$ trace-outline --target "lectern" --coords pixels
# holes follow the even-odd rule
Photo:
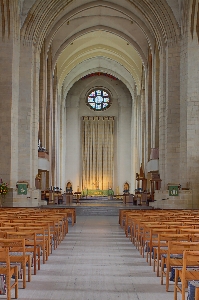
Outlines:
[[[79,199],[80,199],[81,192],[75,192],[74,195],[76,195],[76,204],[79,203]]]

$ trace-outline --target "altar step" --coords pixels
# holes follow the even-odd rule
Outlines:
[[[76,212],[76,216],[119,216],[119,210],[122,209],[133,209],[137,210],[142,209],[154,209],[151,207],[147,206],[133,205],[133,203],[129,203],[125,205],[122,200],[118,199],[105,199],[105,197],[99,197],[97,200],[96,198],[90,199],[80,199],[79,203],[77,203],[74,199],[72,204],[68,205],[50,205],[46,207],[51,208],[58,208],[56,207],[65,208],[75,208]]]
[[[137,210],[142,209],[152,209],[151,207],[147,206],[136,206],[132,204],[128,206],[126,206],[122,204],[119,204],[113,203],[111,206],[109,202],[109,205],[98,205],[100,204],[93,205],[77,204],[75,208],[76,208],[76,215],[79,216],[119,216],[119,210],[122,209],[133,209]]]
[[[123,207],[105,206],[82,206],[81,204],[76,206],[76,215],[79,216],[119,216],[119,209]]]
[[[121,199],[110,199],[107,197],[95,197],[91,198],[83,198],[79,199],[79,202],[84,204],[88,204],[88,205],[93,203],[98,204],[112,205],[116,205],[120,204],[121,205],[123,204],[123,200]],[[73,199],[73,203],[76,203],[76,199]]]

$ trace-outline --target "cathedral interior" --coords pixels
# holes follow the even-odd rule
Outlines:
[[[106,0],[11,0],[1,0],[0,29],[0,143],[1,147],[0,166],[0,176],[2,181],[8,184],[9,190],[6,200],[6,206],[39,206],[42,200],[42,192],[57,191],[65,193],[69,187],[74,192],[92,196],[121,195],[125,192],[139,196],[143,192],[151,201],[156,200],[156,207],[162,207],[162,198],[167,208],[199,208],[199,200],[198,170],[199,166],[199,91],[198,77],[199,47],[199,0]]]
[[[199,300],[199,180],[199,0],[0,0],[0,241],[0,270],[0,298],[27,300],[67,299],[82,300],[163,300],[180,299]]]

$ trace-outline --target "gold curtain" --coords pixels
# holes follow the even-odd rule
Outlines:
[[[106,190],[113,187],[113,161],[114,151],[113,147],[114,145],[113,141],[114,135],[114,117],[83,117],[82,120],[82,189],[99,189]]]

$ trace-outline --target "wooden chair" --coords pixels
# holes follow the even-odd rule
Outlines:
[[[0,274],[2,274],[6,276],[6,280],[7,296],[7,300],[11,300],[11,289],[14,288],[15,288],[15,299],[19,298],[18,297],[18,267],[16,266],[11,266],[10,262],[9,249],[8,247],[1,248],[0,246],[0,263],[1,261],[2,265],[0,265]],[[14,277],[14,283],[11,284],[11,279],[13,275]]]
[[[184,251],[183,254],[183,259],[182,270],[176,269],[175,272],[175,279],[174,296],[174,300],[177,300],[177,291],[179,291],[180,292],[182,296],[182,300],[185,300],[185,293],[187,286],[188,281],[195,280],[199,280],[199,269],[196,270],[196,268],[199,268],[199,251]],[[180,278],[180,282],[179,284],[179,280]]]
[[[45,219],[41,221],[38,220],[34,222],[36,223],[31,224],[34,226],[44,226],[41,224],[47,224],[49,229],[48,228],[49,232],[49,249],[51,249],[51,254],[54,247],[54,251],[56,249],[58,245],[59,233],[57,226],[56,228],[56,224],[55,220],[49,219]]]
[[[196,300],[199,299],[199,287],[196,287],[195,290],[195,298]]]
[[[171,270],[171,267],[182,267],[183,262],[182,257],[184,251],[187,250],[195,251],[199,250],[199,242],[173,241],[168,241],[168,249],[166,255],[161,257],[161,285],[163,285],[163,281],[164,275],[166,278],[166,290],[168,293],[169,289],[169,274]],[[166,271],[164,270],[165,266],[166,264]]]
[[[5,239],[0,239],[0,247],[9,247],[10,262],[13,263],[20,263],[22,267],[23,273],[23,288],[26,288],[26,265],[28,268],[28,282],[32,281],[31,280],[31,256],[26,254],[25,249],[25,239],[9,239],[3,238]]]
[[[36,233],[32,231],[33,232],[29,231],[27,232],[24,231],[20,232],[7,232],[6,234],[6,238],[11,239],[25,239],[25,250],[27,255],[31,254],[33,257],[33,261],[34,275],[36,275],[37,271],[37,269],[40,270],[40,247],[37,246],[36,239]]]
[[[150,242],[154,234],[157,239],[158,233],[158,232],[162,232],[164,230],[168,227],[163,224],[158,223],[160,222],[156,222],[154,223],[147,223],[145,226],[141,240],[140,253],[144,259],[145,250],[143,249],[146,248],[147,256],[149,256]],[[156,234],[152,231],[156,231],[157,230]],[[147,257],[147,261],[148,263],[148,259]]]
[[[150,228],[150,235],[149,240],[147,246],[147,256],[146,261],[149,262],[150,267],[152,264],[152,256],[154,247],[157,247],[158,245],[158,234],[162,232],[167,229],[167,226],[163,224],[161,226],[161,223],[159,228],[158,226],[154,228],[155,227]]]
[[[36,234],[36,242],[37,246],[41,247],[43,259],[43,264],[45,264],[45,263],[48,258],[48,242],[47,235],[45,233],[45,228],[39,227],[41,228],[32,226],[30,227],[19,227],[18,226],[17,231],[24,232],[22,231],[31,232],[35,232]]]
[[[142,251],[145,244],[144,242],[145,238],[145,234],[146,235],[150,236],[150,229],[148,228],[152,227],[155,228],[159,226],[160,224],[160,222],[158,221],[152,221],[151,218],[148,220],[144,220],[140,222],[139,221],[138,227],[135,233],[135,245],[136,247],[140,252],[142,255],[143,251]],[[165,227],[167,226],[162,226]]]
[[[51,231],[51,227],[50,223],[46,220],[45,219],[42,221],[35,221],[35,223],[31,225],[33,226],[31,227],[40,228],[44,228],[45,232],[45,239],[46,239],[48,244],[47,249],[46,261],[47,259],[48,261],[48,256],[49,256],[51,252],[52,254],[53,240],[53,235]]]
[[[126,236],[127,237],[131,237],[132,230],[133,220],[139,217],[141,217],[141,214],[137,212],[136,212],[129,211],[125,213],[125,218],[123,222],[124,222],[124,228]]]
[[[161,255],[166,253],[168,248],[168,241],[171,240],[180,240],[180,241],[189,239],[189,235],[183,235],[177,234],[178,229],[171,228],[167,229],[162,229],[161,232],[160,232],[156,230],[156,233],[158,233],[158,237],[157,246],[156,245],[153,249],[153,270],[155,273],[155,266],[156,268],[156,272],[158,278],[159,276],[159,270],[161,259]]]

